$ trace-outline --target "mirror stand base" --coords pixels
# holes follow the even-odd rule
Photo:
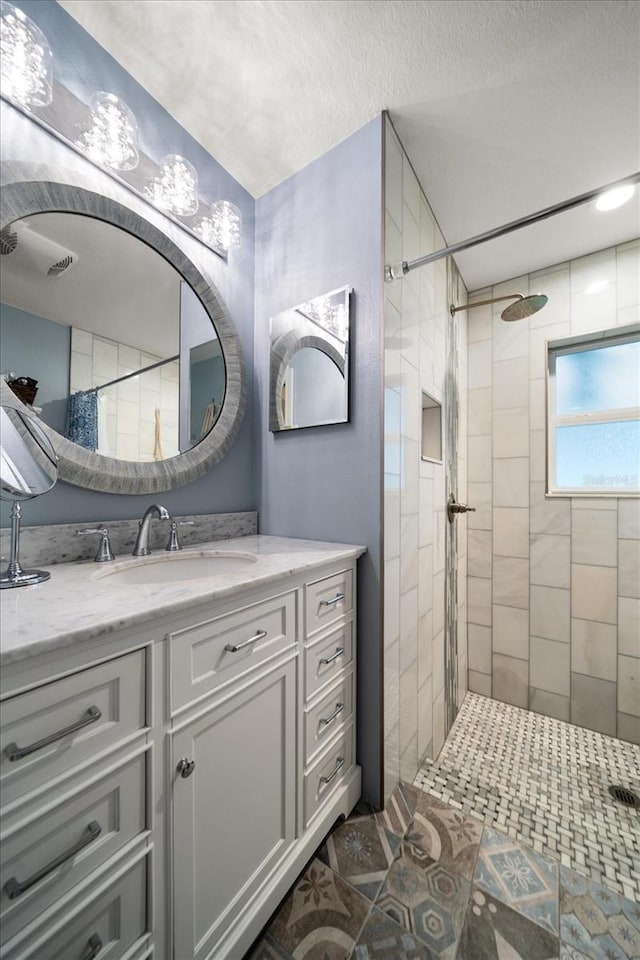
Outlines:
[[[5,571],[0,578],[0,589],[34,585],[49,580],[51,575],[49,571],[35,570],[22,570],[21,568],[15,571]]]

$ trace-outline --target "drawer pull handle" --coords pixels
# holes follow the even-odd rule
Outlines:
[[[319,605],[329,607],[345,599],[345,593],[337,593],[336,596],[329,600],[321,600]]]
[[[318,662],[322,665],[329,665],[340,657],[344,654],[344,647],[338,647],[333,655],[327,658],[321,658]]]
[[[345,761],[343,757],[338,757],[335,768],[329,776],[324,776],[320,777],[320,784],[329,784],[336,776],[340,770],[344,765]]]
[[[226,644],[224,649],[228,652],[235,653],[251,645],[267,636],[267,631],[260,630],[252,637],[238,644]]]
[[[26,880],[19,882],[16,877],[12,877],[5,883],[5,890],[10,900],[15,899],[31,888],[42,879],[62,865],[95,840],[102,832],[101,826],[95,821],[90,821],[85,834],[68,850],[43,867]]]
[[[102,949],[103,945],[101,938],[96,933],[89,938],[88,942],[89,952],[83,955],[82,960],[94,960],[98,956]]]
[[[96,722],[102,717],[102,713],[97,706],[93,705],[88,708],[82,719],[69,726],[50,735],[34,743],[24,747],[20,747],[15,743],[8,744],[5,749],[5,753],[11,762],[21,759],[87,726]]]
[[[325,726],[331,724],[339,715],[344,709],[344,704],[338,702],[334,711],[329,717],[325,718],[321,718],[319,721],[320,726]]]

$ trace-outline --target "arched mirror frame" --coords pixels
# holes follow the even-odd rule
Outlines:
[[[173,266],[197,295],[217,332],[224,358],[226,373],[225,397],[220,414],[213,428],[198,444],[176,457],[155,463],[133,462],[107,457],[80,447],[43,423],[59,458],[59,479],[76,486],[98,491],[120,494],[146,494],[169,490],[191,482],[203,475],[229,451],[239,431],[246,403],[246,381],[239,341],[220,296],[180,248],[151,223],[117,201],[82,187],[47,179],[30,179],[23,169],[22,180],[4,183],[0,190],[0,229],[24,217],[45,212],[68,212],[97,218],[125,230],[150,246]],[[9,396],[14,403],[17,399],[2,380],[0,386],[3,397]]]

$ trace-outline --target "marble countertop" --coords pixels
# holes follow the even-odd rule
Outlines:
[[[144,559],[119,558],[112,563],[99,564],[89,561],[58,564],[50,567],[51,579],[38,585],[2,590],[0,604],[0,665],[6,665],[104,636],[124,628],[142,625],[158,617],[189,609],[192,604],[230,597],[235,593],[264,585],[291,574],[309,571],[326,564],[351,561],[364,553],[366,548],[360,546],[258,535],[199,544],[172,555],[159,551]],[[115,584],[106,574],[111,570],[135,567],[166,557],[185,559],[210,554],[251,554],[257,559],[240,569],[200,579],[158,583]]]

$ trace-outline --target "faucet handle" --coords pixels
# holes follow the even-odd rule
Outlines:
[[[109,537],[109,530],[105,527],[96,527],[76,531],[77,536],[84,536],[92,534],[99,534],[101,538],[96,556],[94,562],[103,562],[115,560],[115,556],[112,552]]]
[[[196,523],[192,520],[182,520],[177,522],[173,519],[171,519],[170,534],[168,542],[165,550],[169,552],[174,552],[183,549],[179,541],[177,526],[192,526]]]

